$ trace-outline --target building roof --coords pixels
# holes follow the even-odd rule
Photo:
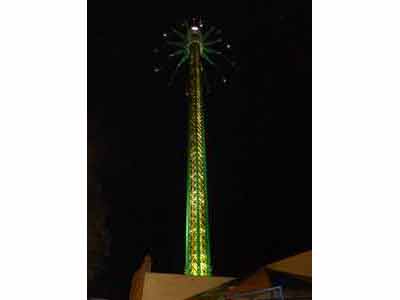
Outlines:
[[[263,267],[249,276],[229,281],[221,285],[186,299],[187,300],[209,300],[226,299],[230,297],[244,292],[259,291],[267,289],[276,286],[284,286],[284,290],[291,294],[295,293],[308,296],[311,283],[311,250],[282,260],[281,260]]]
[[[182,300],[191,296],[216,287],[228,281],[230,281],[234,278],[228,277],[208,277],[190,276],[178,274],[171,274],[147,272],[145,275],[143,289],[142,300],[152,300],[156,299],[171,300]]]
[[[266,266],[267,269],[299,276],[310,278],[312,277],[312,250],[304,252],[294,256],[289,257],[279,261],[273,263]]]

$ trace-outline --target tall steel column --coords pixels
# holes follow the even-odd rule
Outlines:
[[[191,42],[189,46],[189,79],[188,77],[189,115],[188,150],[187,167],[187,192],[186,199],[187,203],[186,214],[186,259],[185,274],[196,276],[211,276],[210,242],[208,218],[207,187],[207,175],[206,154],[205,131],[201,75],[202,71],[201,56],[202,47],[200,39],[200,32],[192,32],[191,37]]]
[[[203,93],[203,84],[202,79],[205,74],[202,63],[205,62],[211,66],[213,70],[220,74],[220,69],[213,60],[220,58],[226,63],[233,65],[220,49],[231,49],[230,44],[224,42],[220,35],[222,31],[213,26],[206,28],[199,19],[194,18],[191,22],[185,22],[181,25],[183,30],[172,28],[171,35],[164,33],[164,37],[168,46],[174,47],[174,51],[168,55],[168,59],[177,59],[177,63],[170,80],[170,85],[183,64],[188,67],[187,88],[187,93],[189,109],[188,122],[188,145],[186,189],[186,217],[185,274],[195,276],[211,276],[210,233],[208,219],[207,176],[206,150]],[[221,82],[225,83],[227,78],[223,77]],[[160,68],[156,67],[154,72],[159,72]]]

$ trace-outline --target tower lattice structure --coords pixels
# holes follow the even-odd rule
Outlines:
[[[202,70],[201,57],[202,45],[200,39],[200,31],[192,29],[191,38],[191,42],[188,47],[189,53],[188,62],[189,72],[188,80],[189,114],[188,147],[186,193],[186,259],[185,274],[196,276],[211,276],[210,240],[210,234],[208,217],[207,176],[204,106],[202,84]]]
[[[221,31],[212,26],[202,32],[204,28],[200,20],[193,19],[191,26],[187,21],[182,24],[184,31],[173,28],[172,33],[173,40],[169,40],[169,34],[163,33],[164,38],[168,38],[167,44],[176,48],[174,52],[169,54],[169,58],[177,58],[177,65],[171,77],[170,84],[180,68],[184,64],[188,67],[187,88],[186,94],[188,98],[188,132],[187,155],[186,200],[186,228],[185,251],[185,274],[195,276],[212,276],[210,246],[210,234],[208,212],[207,175],[206,143],[203,90],[203,79],[205,75],[202,62],[206,62],[216,70],[220,70],[214,61],[214,57],[223,58],[225,62],[231,63],[225,55],[215,47],[224,42],[220,36]],[[160,68],[156,67],[154,72],[159,72]],[[230,45],[226,43],[225,48],[229,49]],[[225,76],[222,81],[226,83]]]

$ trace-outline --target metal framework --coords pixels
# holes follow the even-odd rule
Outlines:
[[[162,35],[167,39],[166,44],[177,49],[167,56],[171,59],[177,59],[177,63],[170,80],[170,85],[183,64],[187,64],[188,69],[187,92],[189,106],[187,164],[186,197],[186,219],[185,274],[195,276],[211,276],[210,234],[208,218],[207,179],[205,124],[203,106],[203,80],[207,82],[202,62],[207,62],[219,75],[221,71],[214,61],[214,57],[223,59],[233,65],[225,55],[214,47],[218,47],[224,42],[219,36],[221,31],[212,26],[205,30],[201,21],[193,18],[192,22],[183,22],[183,31],[173,28],[171,36],[174,40],[169,40],[169,34],[165,33]],[[229,49],[231,44],[226,44],[225,48]],[[154,72],[159,72],[160,68],[156,67]],[[225,85],[227,80],[223,77],[222,81]]]
[[[208,220],[207,177],[206,152],[205,131],[203,104],[201,75],[202,71],[201,56],[201,48],[200,31],[198,27],[192,27],[190,43],[188,46],[189,54],[189,80],[188,85],[189,107],[188,157],[187,162],[187,177],[186,238],[186,257],[185,274],[196,276],[211,276],[210,240]]]

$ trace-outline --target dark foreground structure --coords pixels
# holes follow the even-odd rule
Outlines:
[[[262,267],[258,270],[250,275],[235,279],[227,277],[199,277],[176,274],[151,273],[151,259],[147,255],[141,267],[133,276],[130,296],[130,300],[149,300],[153,299],[164,300],[270,300],[274,299],[279,300],[288,299],[299,300],[307,300],[312,299],[312,252],[309,251],[290,257]]]

